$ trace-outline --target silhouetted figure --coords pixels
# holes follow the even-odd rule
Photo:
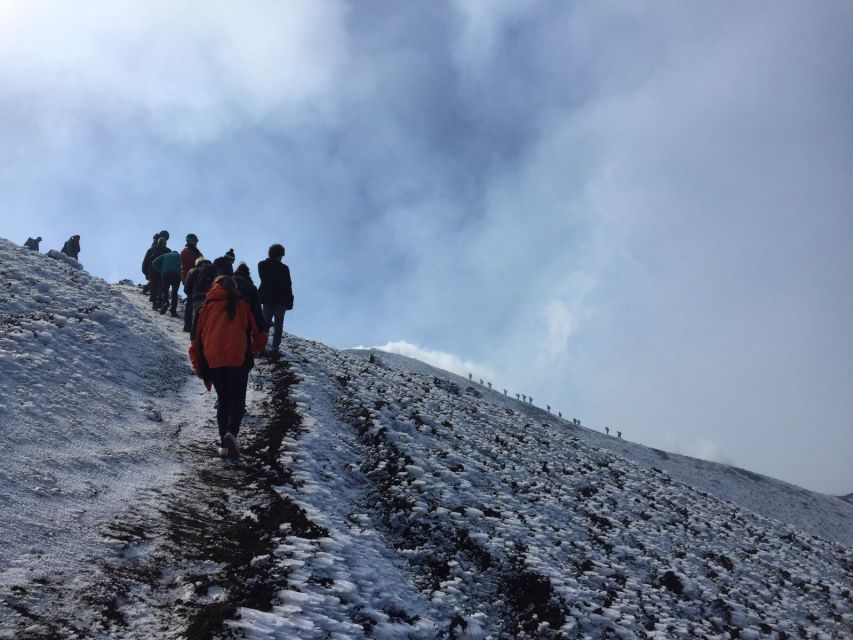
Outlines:
[[[167,237],[158,235],[156,245],[147,251],[143,264],[143,269],[149,281],[149,299],[152,304],[152,308],[159,311],[162,304],[162,281],[160,272],[152,266],[154,261],[161,256],[172,251],[167,246]]]
[[[605,431],[607,435],[609,435],[610,431],[608,426],[605,426]]]
[[[76,260],[78,260],[79,253],[81,249],[80,244],[80,235],[73,235],[65,242],[61,250],[62,253]]]
[[[206,295],[212,286],[214,281],[220,274],[214,265],[208,260],[203,257],[199,257],[196,261],[196,266],[188,273],[185,285],[185,291],[189,297],[188,302],[192,307],[192,320],[190,326],[190,334],[191,339],[195,337],[195,330],[199,311],[204,302]]]
[[[25,242],[23,246],[31,250],[39,251],[39,243],[43,240],[40,236],[35,238],[29,237]]]
[[[254,318],[259,329],[262,333],[266,333],[267,327],[263,314],[258,291],[252,280],[250,270],[247,264],[243,262],[235,269],[233,278],[240,294],[249,304]]]
[[[620,440],[622,437],[622,432],[618,430],[617,431],[617,436]]]
[[[222,275],[233,275],[233,264],[235,260],[235,254],[233,248],[231,248],[222,256],[214,260],[213,264]]]
[[[277,354],[282,338],[285,311],[292,310],[294,302],[291,277],[289,267],[282,262],[286,249],[280,244],[272,244],[268,251],[268,258],[258,263],[258,274],[260,279],[259,294],[267,327],[273,327],[273,336],[272,351]]]
[[[186,245],[182,250],[180,255],[181,259],[181,269],[180,274],[181,282],[184,287],[184,293],[186,300],[184,308],[184,325],[183,330],[188,333],[191,329],[193,313],[190,293],[187,289],[186,284],[187,277],[189,273],[195,266],[198,259],[202,257],[201,251],[197,248],[198,238],[193,232],[186,235]]]

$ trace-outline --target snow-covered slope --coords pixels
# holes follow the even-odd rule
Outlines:
[[[724,468],[649,450],[557,419],[548,413],[424,365],[381,353],[378,361],[287,335],[283,360],[260,359],[251,377],[240,465],[223,464],[214,454],[213,398],[188,372],[180,320],[153,314],[135,288],[110,286],[72,266],[0,241],[0,366],[4,372],[0,416],[4,492],[0,493],[0,638],[299,638],[848,638],[853,636],[853,551],[848,541],[851,504]],[[839,509],[822,524],[832,535],[815,535],[806,511],[786,502],[788,496]],[[781,519],[762,516],[762,502],[772,502]],[[740,482],[760,497],[734,490]]]
[[[93,537],[85,534],[97,523],[116,511],[138,486],[148,486],[167,471],[160,455],[166,446],[159,415],[165,408],[155,406],[156,399],[188,377],[187,364],[178,352],[164,347],[164,334],[151,319],[144,316],[116,288],[80,269],[79,263],[63,256],[58,260],[0,239],[0,462],[0,521],[3,543],[0,547],[0,582],[28,568],[33,561],[47,567],[92,550]]]
[[[739,468],[647,447],[584,427],[576,428],[571,424],[572,417],[566,416],[561,419],[543,409],[518,401],[512,396],[506,397],[500,392],[405,356],[374,350],[359,349],[349,351],[367,358],[372,356],[384,365],[404,371],[451,381],[462,389],[470,387],[494,404],[510,408],[534,423],[550,423],[569,427],[585,442],[608,450],[646,468],[664,470],[673,478],[762,515],[790,524],[806,532],[846,544],[853,547],[853,503],[848,496],[844,498],[816,493],[791,484]]]

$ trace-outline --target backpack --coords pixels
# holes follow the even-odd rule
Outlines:
[[[198,267],[199,272],[192,289],[193,299],[203,299],[212,286],[214,280],[219,274],[218,270],[211,264]]]

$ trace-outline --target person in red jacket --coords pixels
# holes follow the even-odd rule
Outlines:
[[[259,331],[248,303],[242,299],[232,278],[228,276],[218,276],[206,296],[204,304],[199,311],[195,336],[189,348],[189,355],[194,371],[202,379],[209,390],[212,384],[218,396],[217,419],[221,442],[231,460],[236,460],[240,457],[236,439],[244,412],[248,374],[254,363],[253,356],[258,354],[267,341],[267,335]]]
[[[197,248],[198,238],[193,232],[186,236],[186,245],[182,250],[180,255],[181,261],[181,267],[180,272],[181,282],[184,286],[184,294],[186,299],[184,309],[184,326],[183,330],[188,333],[191,329],[191,325],[193,313],[191,299],[191,292],[187,291],[186,282],[188,273],[195,267],[197,259],[202,256],[201,251]]]

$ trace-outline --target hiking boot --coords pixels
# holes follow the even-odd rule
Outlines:
[[[159,312],[162,316],[168,310],[169,306],[168,302],[167,304],[163,305],[159,310]]]
[[[227,433],[223,438],[223,445],[227,452],[228,456],[231,461],[235,461],[239,459],[239,450],[236,441],[236,437],[231,433]]]
[[[170,312],[171,317],[178,317],[178,313],[174,310]]]

